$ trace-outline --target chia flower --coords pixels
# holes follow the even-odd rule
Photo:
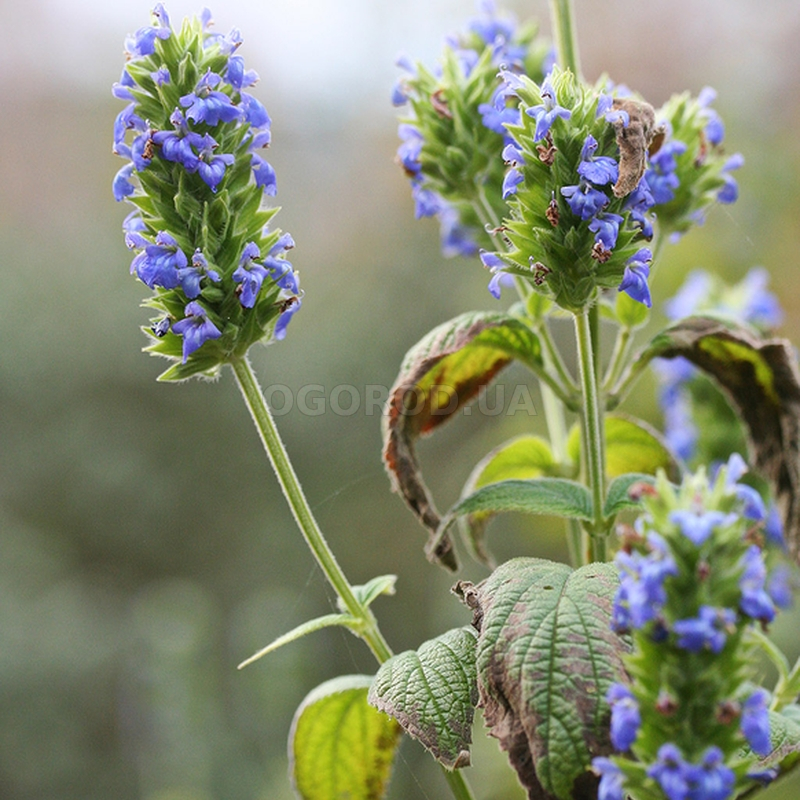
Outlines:
[[[617,162],[613,158],[606,156],[594,156],[598,146],[596,139],[590,133],[586,138],[581,153],[581,160],[577,167],[577,171],[580,177],[598,186],[616,182],[618,178],[619,170]]]
[[[577,185],[564,186],[560,189],[561,193],[566,199],[571,210],[574,215],[585,221],[591,219],[609,203],[608,196],[585,181]]]
[[[648,283],[649,271],[648,262],[652,261],[652,253],[648,248],[643,248],[629,258],[625,268],[623,278],[618,290],[626,292],[632,298],[650,308],[652,304]]]
[[[724,184],[717,194],[716,198],[718,202],[725,204],[730,204],[734,202],[738,199],[738,185],[736,181],[729,173],[740,168],[744,165],[744,157],[738,153],[731,156],[724,164],[722,168],[721,174]]]
[[[545,138],[557,118],[567,119],[571,118],[571,111],[558,105],[555,89],[552,84],[551,75],[547,75],[542,84],[540,91],[542,104],[526,108],[525,113],[534,119],[536,124],[534,140],[539,141]]]
[[[714,529],[720,526],[730,524],[735,521],[736,516],[732,514],[726,514],[718,510],[710,511],[678,509],[669,514],[669,520],[678,526],[683,534],[698,548],[711,536]]]
[[[702,110],[700,115],[705,119],[706,123],[704,130],[705,136],[709,143],[716,146],[720,145],[724,139],[725,127],[720,115],[713,109],[709,107],[717,97],[716,91],[710,87],[704,87],[699,94],[697,100],[698,104]]]
[[[636,738],[641,721],[638,703],[629,689],[621,684],[612,684],[605,697],[611,708],[611,741],[616,750],[623,752],[628,750]]]
[[[155,292],[144,304],[158,312],[148,331],[152,341],[147,350],[174,362],[160,377],[165,380],[181,380],[198,373],[213,375],[223,363],[240,358],[254,342],[266,338],[283,338],[288,322],[300,307],[300,288],[291,264],[281,256],[290,239],[264,227],[273,212],[260,208],[265,196],[276,193],[276,176],[270,164],[253,151],[270,143],[270,117],[261,102],[247,91],[259,78],[236,53],[243,39],[236,28],[225,36],[209,33],[211,18],[207,11],[174,32],[160,3],[154,11],[154,24],[127,38],[128,63],[112,93],[127,103],[114,122],[113,151],[127,161],[111,185],[116,200],[130,202],[137,208],[123,223],[126,244],[134,253],[130,271]],[[241,255],[255,247],[257,262]],[[200,349],[210,339],[220,340],[214,348]],[[269,264],[263,264],[259,254],[268,252]]]
[[[711,746],[705,751],[700,764],[690,767],[688,780],[690,787],[687,800],[727,800],[732,794],[736,780],[735,774],[724,762],[724,754],[718,746]]]
[[[691,765],[685,761],[679,749],[674,744],[668,743],[661,746],[657,755],[657,761],[647,769],[647,775],[657,781],[669,800],[686,800],[690,790],[689,781],[691,774]]]
[[[697,653],[707,649],[716,654],[720,652],[724,646],[728,635],[734,628],[736,618],[735,612],[730,609],[713,607],[704,605],[700,607],[698,617],[679,620],[673,624],[673,631],[678,636],[677,645],[691,652]]]
[[[221,332],[207,316],[205,309],[197,301],[191,301],[185,308],[186,317],[172,325],[172,331],[183,337],[183,363],[185,364],[189,356],[209,340],[217,339],[221,336]]]
[[[599,243],[607,250],[613,250],[616,245],[620,227],[624,221],[622,216],[616,214],[600,212],[590,221],[588,226],[589,230],[595,233],[595,242]]]
[[[768,755],[771,751],[770,729],[768,709],[768,696],[766,690],[760,689],[749,696],[742,705],[741,724],[741,729],[751,748],[757,754],[763,756]]]
[[[624,800],[625,794],[623,787],[624,776],[621,770],[611,759],[603,757],[595,757],[592,762],[592,767],[595,773],[600,776],[600,780],[598,788],[598,800]]]
[[[751,545],[744,554],[741,561],[742,572],[739,582],[741,597],[739,604],[740,609],[746,614],[752,618],[766,623],[772,621],[775,615],[775,608],[772,600],[765,587],[767,572],[761,549],[756,545]]]

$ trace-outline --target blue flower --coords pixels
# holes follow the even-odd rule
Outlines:
[[[767,328],[779,327],[783,320],[783,311],[775,295],[766,289],[769,278],[769,272],[763,268],[752,268],[747,274],[740,285],[744,294],[744,306],[742,313],[745,321]]]
[[[418,128],[413,125],[407,123],[403,123],[398,126],[398,134],[401,140],[401,143],[397,151],[397,158],[407,175],[412,179],[420,176],[421,170],[420,156],[423,143],[423,137]]]
[[[783,523],[780,512],[775,503],[771,503],[766,517],[764,528],[764,532],[766,539],[769,544],[785,547],[785,542],[783,528]]]
[[[678,509],[671,512],[669,518],[670,522],[679,526],[681,531],[695,546],[700,547],[710,536],[716,527],[730,524],[736,520],[736,514],[726,514],[720,511],[710,511]]]
[[[194,299],[200,295],[200,282],[204,277],[208,277],[212,282],[219,283],[221,279],[217,271],[209,268],[207,260],[199,248],[193,253],[192,265],[178,270],[178,276],[185,295],[190,299]]]
[[[525,109],[525,113],[536,121],[534,136],[534,142],[545,138],[557,118],[569,119],[572,112],[558,105],[556,93],[551,81],[551,75],[547,74],[540,89],[542,104]]]
[[[647,769],[647,775],[657,781],[669,800],[686,800],[689,792],[689,779],[691,775],[692,765],[685,761],[679,749],[674,744],[668,743],[661,746],[658,751],[656,763]]]
[[[205,134],[202,138],[198,156],[197,171],[204,182],[208,185],[212,192],[216,192],[217,187],[224,176],[226,167],[234,163],[235,157],[231,154],[214,154],[218,144],[209,134]]]
[[[656,204],[666,204],[674,198],[674,191],[679,185],[679,180],[676,174],[677,166],[676,156],[684,153],[687,149],[686,144],[678,140],[673,140],[661,146],[658,152],[650,158],[651,167],[646,171],[645,176],[651,193]]]
[[[254,84],[259,80],[258,72],[251,70],[245,70],[244,60],[241,56],[235,55],[231,55],[228,61],[225,71],[222,78],[231,86],[238,91]]]
[[[168,161],[182,164],[187,171],[193,173],[198,169],[199,157],[194,151],[202,146],[203,138],[200,134],[190,131],[183,113],[176,108],[169,118],[174,127],[175,131],[157,131],[153,133],[152,141],[161,148],[161,157]]]
[[[730,204],[734,202],[738,199],[738,185],[735,179],[729,173],[734,170],[741,168],[744,163],[744,157],[738,153],[731,156],[722,167],[721,176],[724,180],[724,184],[717,194],[717,201],[724,204]]]
[[[624,291],[633,299],[642,303],[649,308],[652,304],[648,283],[649,271],[648,262],[652,261],[652,252],[647,248],[643,248],[628,259],[618,291]]]
[[[740,564],[742,572],[739,582],[739,587],[741,591],[739,606],[742,612],[755,619],[765,623],[772,621],[775,615],[775,609],[772,599],[766,590],[765,585],[767,573],[761,549],[756,545],[751,545],[742,557]]]
[[[675,320],[692,315],[707,302],[712,289],[712,280],[709,274],[702,270],[695,270],[690,273],[676,294],[664,304],[665,313],[671,320]]]
[[[608,690],[606,698],[611,707],[611,718],[610,733],[613,746],[619,751],[623,752],[629,749],[635,740],[641,723],[641,719],[638,703],[629,689],[625,685],[614,683]]]
[[[152,13],[155,18],[155,25],[141,28],[134,35],[126,37],[125,50],[131,60],[150,55],[155,52],[155,39],[165,40],[171,36],[171,30],[169,18],[163,4],[157,3]]]
[[[133,260],[131,266],[131,272],[136,274],[149,288],[161,287],[167,289],[173,289],[180,285],[179,271],[187,266],[188,260],[175,239],[167,231],[159,231],[153,245],[139,234],[129,232],[126,236],[126,244],[132,249],[144,248]]]
[[[585,181],[581,181],[580,185],[563,186],[560,191],[565,198],[573,214],[583,220],[588,220],[593,217],[608,204],[609,198],[601,191],[595,188]]]
[[[652,239],[654,233],[652,222],[652,215],[647,216],[647,212],[655,205],[655,201],[649,188],[646,178],[644,175],[634,190],[626,197],[623,209],[629,212],[631,220],[640,227],[643,238],[648,240]]]
[[[273,335],[276,340],[284,340],[286,333],[286,329],[293,316],[300,309],[302,302],[300,297],[293,297],[285,301],[287,305],[280,315],[274,327]]]
[[[425,187],[422,183],[412,183],[412,195],[415,205],[415,219],[434,216],[442,210],[444,202],[440,196],[434,191]]]
[[[770,597],[776,607],[784,609],[790,608],[793,602],[792,579],[792,573],[790,568],[785,564],[779,564],[770,571],[767,579],[766,590]]]
[[[182,107],[187,108],[186,117],[196,122],[203,122],[212,127],[222,122],[228,123],[240,120],[242,116],[242,111],[239,107],[234,105],[230,97],[223,92],[214,89],[222,80],[221,76],[213,72],[209,69],[198,83],[195,92],[180,97],[180,103]]]
[[[751,748],[757,755],[766,756],[771,752],[770,728],[768,706],[768,693],[763,689],[757,689],[743,704],[740,725],[741,729]]]
[[[503,182],[502,191],[502,198],[505,200],[517,193],[517,186],[524,181],[524,175],[515,167],[512,167],[506,174]]]
[[[725,130],[724,124],[720,116],[714,109],[710,108],[710,104],[716,99],[717,95],[716,91],[710,87],[704,87],[698,95],[698,104],[701,109],[701,115],[706,121],[706,125],[704,131],[706,138],[710,144],[717,146],[721,144],[724,138]]]
[[[624,800],[623,784],[624,776],[620,769],[614,762],[607,758],[603,757],[595,757],[592,761],[592,767],[595,773],[600,775],[597,800]]]
[[[677,646],[697,654],[706,648],[717,655],[723,649],[728,634],[734,629],[736,618],[735,612],[730,609],[704,605],[700,607],[698,617],[679,620],[673,624],[673,631],[678,635]]]
[[[120,169],[116,174],[112,183],[112,190],[114,198],[118,202],[122,201],[125,197],[134,193],[135,187],[130,180],[132,176],[134,167],[131,162]]]
[[[596,139],[590,134],[586,138],[583,145],[577,171],[581,178],[600,186],[616,182],[618,178],[618,164],[613,158],[605,156],[594,156],[598,146]]]
[[[600,243],[607,250],[613,250],[617,241],[620,226],[623,222],[623,217],[616,214],[601,212],[590,221],[588,226],[589,230],[595,233],[595,242]]]
[[[488,287],[490,292],[496,299],[500,299],[501,293],[500,281],[503,274],[502,270],[505,268],[505,264],[499,256],[495,253],[482,250],[480,252],[480,258],[484,266],[489,269],[493,276],[490,281]]]
[[[182,360],[185,364],[188,357],[208,340],[219,338],[222,334],[218,328],[208,318],[205,310],[197,301],[191,301],[185,308],[186,317],[173,324],[172,328],[175,333],[183,336]]]
[[[246,308],[253,308],[264,280],[269,274],[267,269],[262,265],[255,262],[255,258],[260,258],[260,250],[254,242],[248,242],[245,247],[241,256],[239,266],[232,275],[234,281],[240,284],[240,304]]]
[[[256,185],[263,188],[265,194],[271,196],[277,195],[277,180],[274,168],[265,160],[256,154],[252,154],[251,159],[251,164]]]
[[[471,257],[478,253],[478,246],[474,240],[474,230],[462,224],[458,210],[449,204],[444,204],[438,215],[440,226],[440,238],[443,255],[448,258],[458,256]]]
[[[711,746],[704,753],[700,764],[690,768],[688,778],[690,786],[688,800],[727,800],[732,794],[736,780],[735,774],[724,762],[724,754],[718,746]]]

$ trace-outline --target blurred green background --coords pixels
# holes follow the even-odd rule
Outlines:
[[[148,3],[34,0],[23,7],[5,0],[0,97],[0,270],[0,797],[4,800],[281,800],[292,797],[287,774],[286,735],[294,710],[311,687],[338,674],[375,671],[366,647],[338,629],[317,633],[238,673],[238,662],[295,624],[332,609],[332,597],[298,536],[229,373],[218,383],[156,384],[161,364],[141,354],[144,292],[132,279],[119,225],[128,210],[111,199],[111,178],[123,162],[111,155],[111,127],[121,105],[109,92],[121,72],[123,37],[150,20]],[[284,343],[252,353],[264,387],[322,385],[327,413],[309,417],[293,407],[278,422],[322,527],[354,583],[388,571],[399,575],[398,594],[374,605],[386,636],[398,652],[471,617],[448,591],[455,579],[424,561],[422,529],[390,490],[380,460],[380,415],[366,406],[366,386],[390,386],[404,352],[434,325],[470,308],[496,308],[478,263],[442,260],[434,222],[416,223],[406,181],[393,160],[396,122],[388,100],[400,49],[431,62],[445,33],[462,26],[475,9],[469,0],[312,0],[257,3],[242,1],[213,4],[219,31],[241,27],[245,60],[263,77],[255,91],[274,117],[271,160],[279,177],[280,225],[297,239],[292,261],[300,271],[307,298]],[[646,3],[576,1],[584,73],[592,80],[605,71],[659,105],[674,91],[716,86],[730,150],[745,153],[738,204],[714,210],[707,224],[667,251],[652,285],[656,308],[698,265],[737,280],[754,264],[767,266],[788,316],[782,333],[800,342],[800,299],[795,275],[800,237],[800,49],[800,10],[796,2],[653,0]],[[494,445],[519,432],[545,430],[542,416],[521,414],[462,417],[419,449],[440,508],[454,501],[473,464]],[[557,525],[510,516],[494,523],[489,542],[500,560],[520,553],[565,559]],[[422,749],[407,741],[400,751],[390,798],[408,800],[448,796],[442,779]],[[481,800],[524,796],[478,718],[471,780]],[[792,660],[800,654],[799,613],[793,611],[772,630]],[[658,425],[652,381],[643,381],[627,408]],[[331,412],[331,393],[339,385],[355,386],[362,402],[353,415]],[[545,1],[509,3],[519,17],[538,16],[548,28]],[[764,799],[796,798],[798,779],[774,786]],[[172,2],[173,25],[200,8]],[[466,562],[460,577],[480,581],[486,571]],[[509,373],[507,399],[522,373]]]

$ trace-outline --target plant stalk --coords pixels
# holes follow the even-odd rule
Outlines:
[[[582,408],[583,434],[583,444],[582,449],[586,471],[586,478],[591,491],[593,504],[593,521],[590,533],[590,557],[592,561],[606,561],[606,526],[603,510],[605,499],[605,468],[603,408],[600,401],[590,316],[587,309],[574,316],[580,376],[583,398]]]
[[[550,0],[550,13],[558,65],[564,69],[569,69],[577,78],[581,78],[577,39],[574,22],[575,17],[572,0]]]
[[[282,490],[297,524],[322,571],[350,614],[364,623],[357,633],[367,644],[379,663],[384,663],[394,654],[378,628],[377,621],[369,608],[359,602],[325,538],[312,512],[290,460],[249,360],[245,357],[231,363],[236,380]],[[450,771],[442,767],[442,771],[455,800],[475,800],[470,787],[460,770]]]

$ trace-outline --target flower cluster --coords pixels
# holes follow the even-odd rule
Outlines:
[[[645,245],[653,236],[656,216],[662,233],[683,232],[714,198],[727,202],[735,198],[728,188],[735,185],[720,154],[721,120],[708,106],[709,97],[666,106],[657,112],[648,104],[605,82],[592,87],[579,83],[571,73],[554,68],[539,84],[511,70],[499,70],[500,86],[494,93],[495,112],[505,115],[507,173],[502,192],[511,210],[503,231],[510,245],[509,252],[491,254],[503,264],[483,258],[485,266],[523,277],[566,309],[576,311],[595,301],[597,289],[616,288],[649,307],[651,302],[648,280],[652,251]]]
[[[505,123],[516,121],[518,110],[495,110],[492,99],[497,87],[496,74],[502,65],[540,80],[552,57],[549,46],[537,36],[534,26],[520,26],[511,18],[498,15],[493,0],[479,2],[479,15],[469,22],[465,33],[447,37],[440,65],[432,71],[403,57],[397,61],[404,73],[395,86],[392,98],[394,105],[406,109],[398,130],[401,141],[396,159],[410,180],[417,218],[434,216],[439,220],[443,253],[447,256],[472,256],[491,242],[484,226],[495,226],[504,213],[503,193],[504,167],[500,157],[506,136]]]
[[[740,480],[747,468],[740,456],[734,454],[711,482],[703,471],[686,477],[680,487],[673,487],[662,474],[654,487],[642,486],[644,513],[624,536],[616,560],[621,575],[611,624],[619,632],[631,632],[634,651],[625,659],[631,685],[613,684],[606,698],[611,708],[611,742],[620,755],[595,759],[593,767],[601,777],[599,796],[605,800],[622,800],[626,795],[671,799],[727,800],[753,783],[757,757],[767,757],[771,751],[768,693],[750,683],[746,630],[753,625],[767,626],[789,593],[769,579],[765,563],[769,518],[759,494]]]
[[[767,288],[769,276],[764,268],[752,268],[740,282],[731,286],[724,284],[719,278],[701,270],[692,272],[674,297],[665,304],[666,315],[674,321],[694,315],[710,316],[751,326],[761,332],[768,332],[782,323],[783,313],[777,298]],[[652,364],[660,383],[659,401],[664,417],[664,432],[667,443],[677,456],[687,461],[694,457],[697,451],[700,432],[693,418],[701,406],[716,399],[692,364],[684,358],[680,357],[671,360],[657,359]],[[715,418],[721,418],[724,413],[715,401],[713,410]]]
[[[270,142],[270,119],[264,106],[248,91],[259,78],[237,53],[243,39],[236,28],[227,35],[212,33],[210,13],[205,9],[199,19],[185,20],[180,31],[173,30],[165,8],[159,3],[153,12],[153,25],[141,28],[126,40],[127,63],[112,93],[127,103],[114,125],[114,152],[128,161],[113,180],[114,197],[136,207],[124,222],[125,242],[134,255],[130,271],[154,292],[144,303],[158,313],[147,332],[153,342],[147,349],[174,362],[160,378],[175,381],[196,374],[214,374],[222,363],[241,357],[256,340],[283,338],[289,320],[301,305],[301,294],[296,273],[285,255],[294,245],[292,238],[266,226],[276,210],[262,208],[263,197],[277,194],[275,171],[260,153]]]

